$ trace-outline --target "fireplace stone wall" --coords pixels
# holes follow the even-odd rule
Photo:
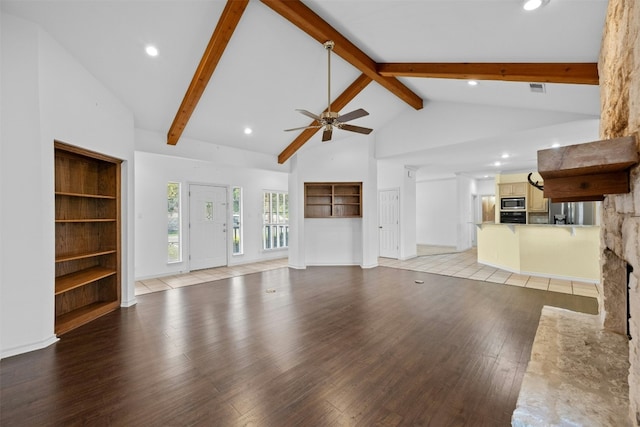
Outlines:
[[[630,418],[634,426],[640,425],[640,208],[640,167],[636,165],[631,171],[631,191],[627,194],[607,196],[602,204],[601,255],[602,279],[600,286],[600,306],[604,327],[622,334],[626,333],[627,299],[627,264],[634,268],[629,277],[630,334],[633,338],[629,344],[629,360],[630,364],[629,383]],[[633,135],[640,141],[640,0],[609,0],[608,8],[599,61],[601,104],[601,114],[600,137],[604,139]]]

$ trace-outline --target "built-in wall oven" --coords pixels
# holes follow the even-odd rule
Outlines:
[[[525,197],[509,197],[507,198],[501,198],[501,212],[506,210],[511,211],[517,211],[522,210],[523,212],[526,208]]]
[[[526,213],[523,211],[502,211],[500,214],[500,223],[517,224],[526,224]]]

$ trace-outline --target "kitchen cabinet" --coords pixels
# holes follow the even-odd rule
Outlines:
[[[544,192],[536,188],[529,184],[527,199],[527,208],[528,212],[548,212],[548,199],[544,198]]]
[[[120,175],[121,160],[65,144],[56,141],[54,146],[55,208],[55,333],[60,335],[118,308],[120,304]]]
[[[520,197],[522,196],[526,196],[527,188],[526,188],[528,184],[525,182],[518,182],[514,183],[503,183],[499,184],[499,191],[500,197],[512,197],[516,196]]]
[[[335,183],[305,183],[305,218],[347,218],[362,217],[362,211],[361,206],[362,198],[362,182],[351,183],[347,182],[343,183],[333,182]]]

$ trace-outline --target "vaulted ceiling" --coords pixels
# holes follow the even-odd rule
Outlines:
[[[553,0],[545,7],[533,12],[524,11],[520,0],[405,0],[265,1],[234,2],[198,0],[84,1],[53,0],[29,2],[2,0],[2,11],[38,23],[132,110],[137,128],[167,134],[169,141],[196,140],[269,154],[283,161],[304,145],[320,144],[320,134],[298,136],[282,129],[308,125],[311,120],[295,112],[296,107],[319,113],[326,108],[326,53],[321,43],[330,37],[337,43],[332,60],[332,97],[343,112],[362,107],[371,114],[353,123],[373,128],[377,157],[419,168],[424,176],[443,176],[461,172],[479,177],[496,171],[490,160],[507,151],[511,159],[502,161],[501,170],[535,167],[535,151],[556,142],[566,146],[596,133],[599,113],[599,87],[579,76],[593,77],[593,66],[565,66],[566,63],[597,63],[607,0]],[[546,83],[544,93],[531,93],[528,80],[532,72],[541,75],[530,82],[553,81],[569,78],[570,83]],[[559,69],[522,67],[516,63],[559,63]],[[146,44],[156,45],[160,53],[154,59],[143,53]],[[336,130],[333,143],[355,135]],[[468,74],[482,81],[473,88],[463,78]],[[482,67],[463,63],[500,63]],[[246,126],[253,128],[251,136],[243,133]],[[204,66],[197,67],[206,52]]]

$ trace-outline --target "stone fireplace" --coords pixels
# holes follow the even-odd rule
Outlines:
[[[602,278],[599,291],[601,296],[599,302],[602,322],[605,328],[621,334],[627,334],[627,303],[629,308],[629,333],[632,339],[629,343],[629,383],[630,419],[634,426],[640,425],[640,223],[640,167],[636,165],[630,172],[630,193],[607,196],[602,204],[601,253],[601,264]],[[634,135],[640,142],[640,2],[636,0],[609,0],[607,15],[599,63],[601,111],[600,139],[606,139]]]

